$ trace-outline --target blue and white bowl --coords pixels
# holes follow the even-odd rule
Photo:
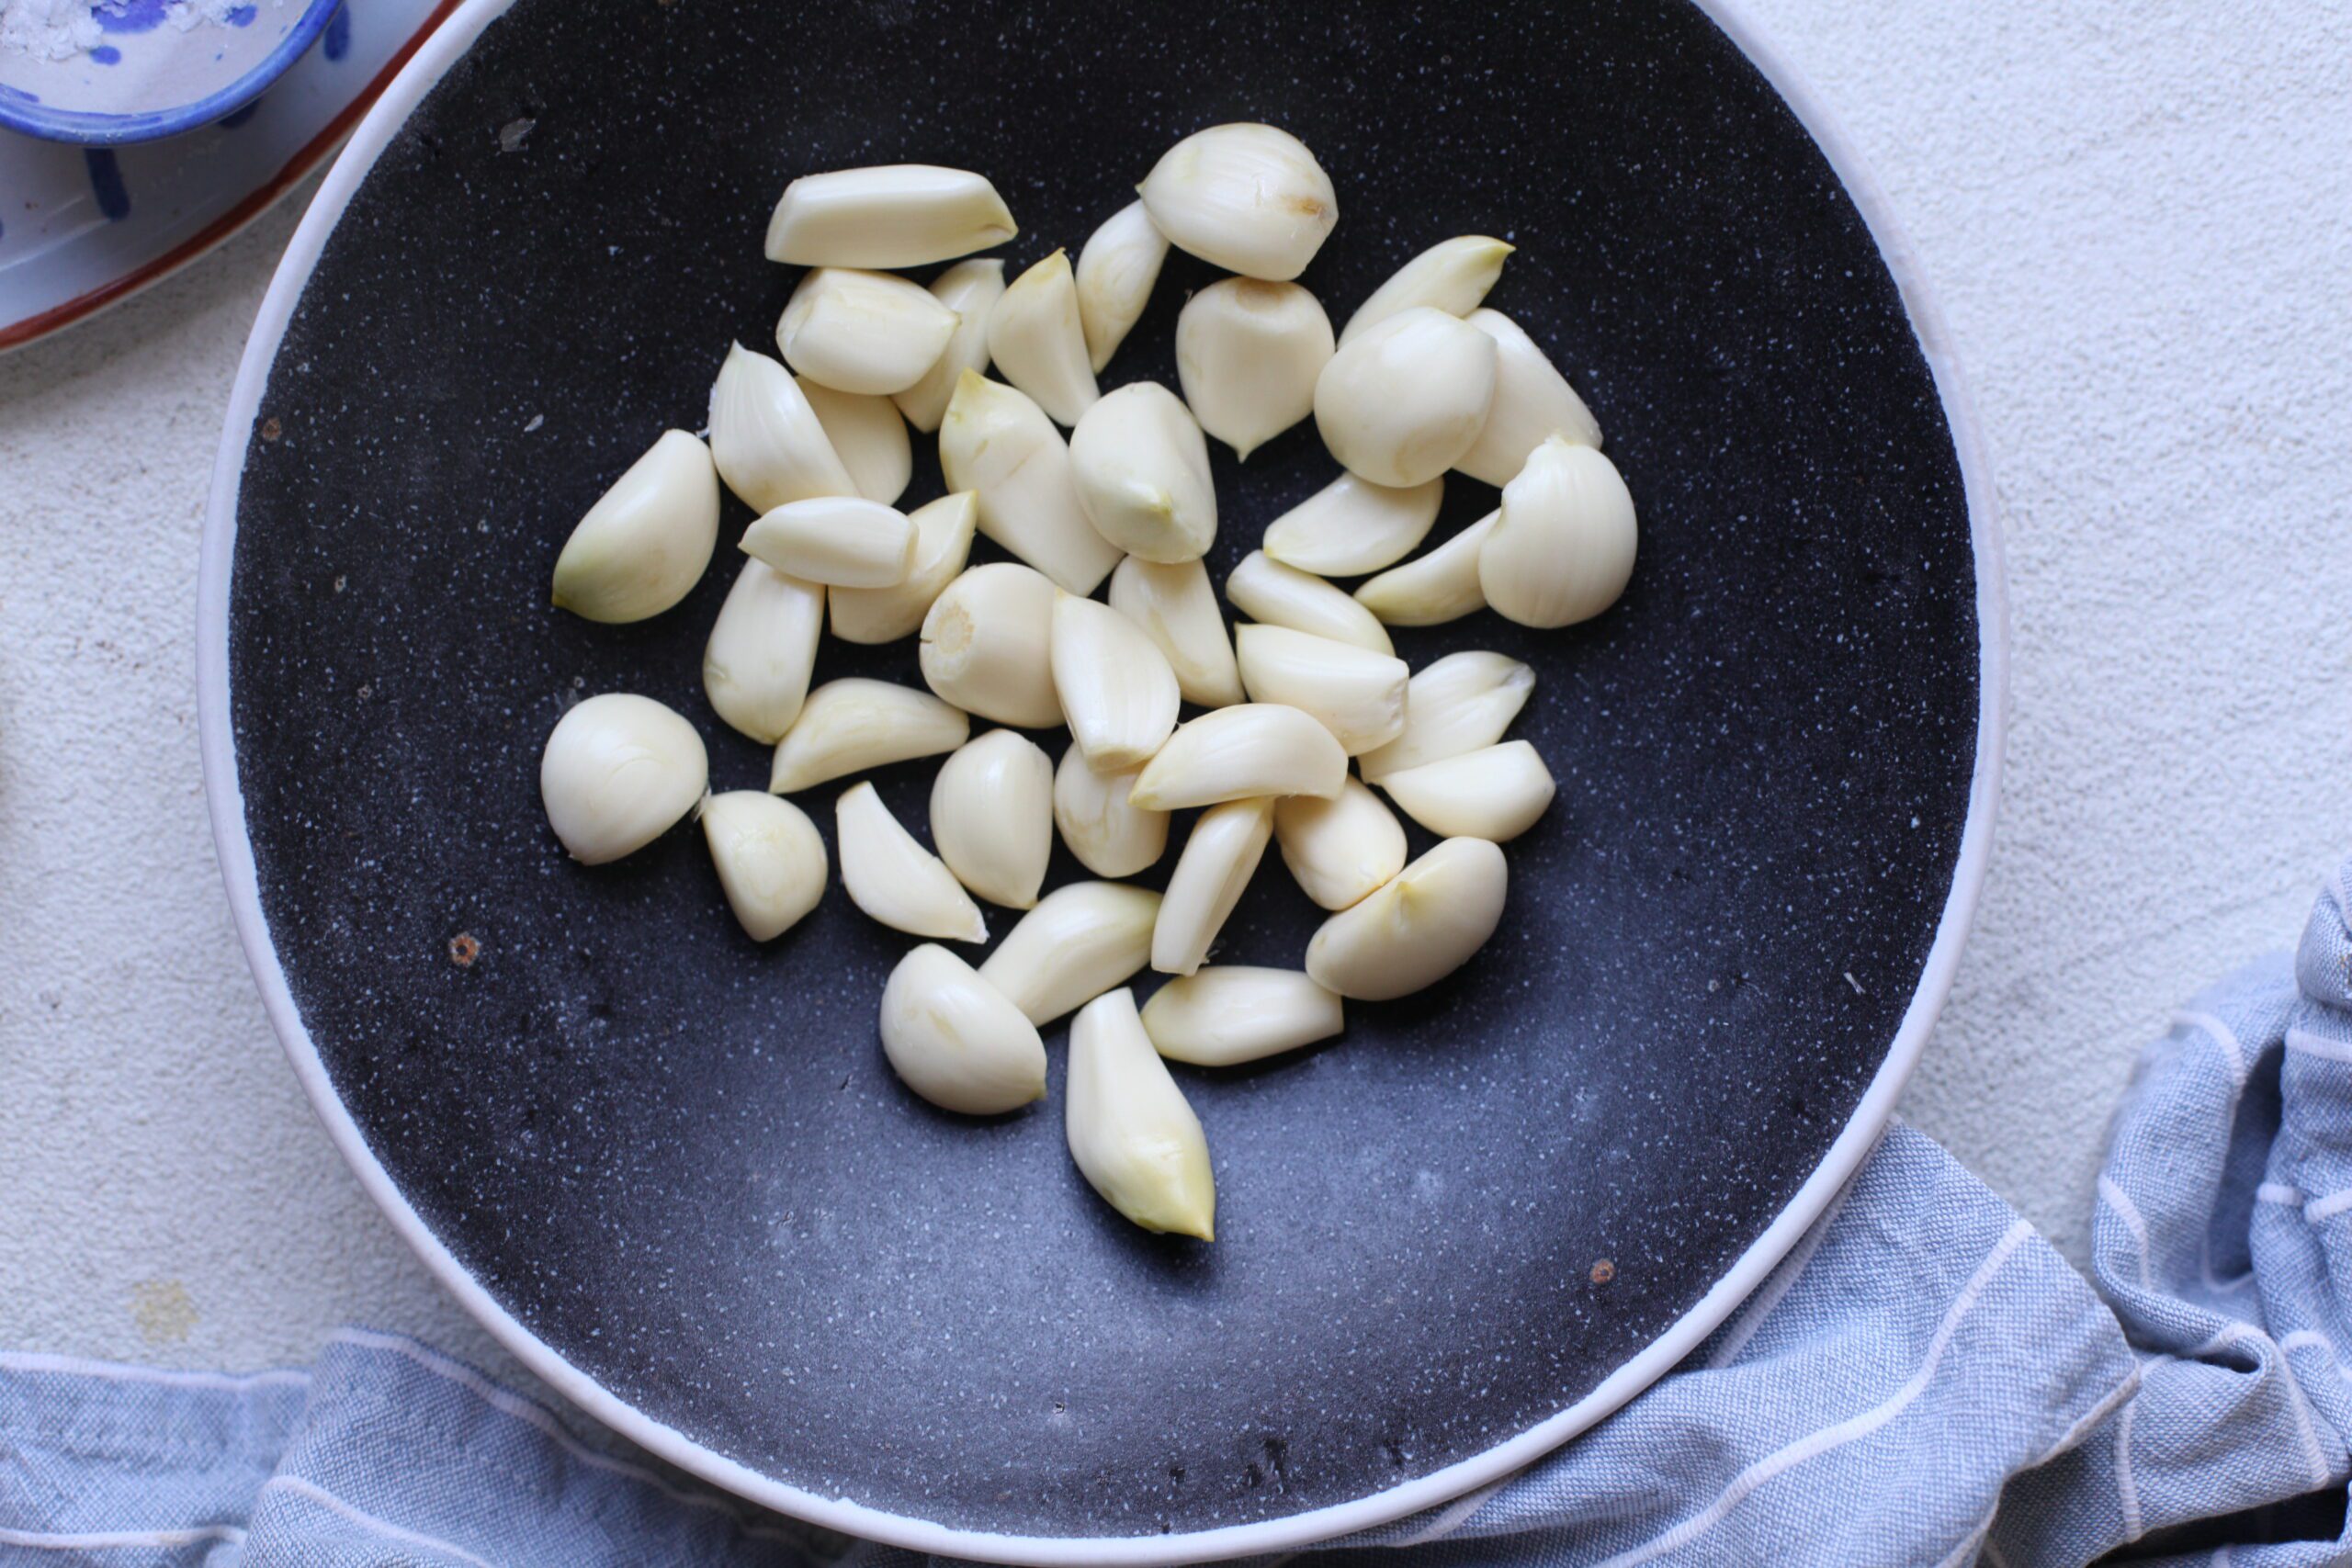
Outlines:
[[[342,0],[0,0],[0,126],[45,139],[94,147],[151,141],[213,123],[246,106],[311,47]]]

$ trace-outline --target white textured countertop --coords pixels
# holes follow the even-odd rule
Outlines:
[[[2013,716],[2001,823],[1987,891],[1957,987],[1904,1108],[2079,1259],[2103,1126],[2140,1044],[2194,987],[2247,955],[2292,942],[2317,881],[2352,837],[2352,14],[2286,1],[1946,5],[1934,0],[1750,0],[1760,20],[1815,83],[1888,187],[1943,303],[1984,424],[2006,518],[2014,626]],[[83,328],[0,360],[0,1346],[233,1369],[308,1359],[325,1332],[349,1320],[413,1333],[501,1369],[510,1365],[430,1280],[362,1195],[315,1122],[266,1024],[228,921],[202,807],[193,698],[195,573],[204,492],[226,396],[247,326],[308,189],[190,270]]]

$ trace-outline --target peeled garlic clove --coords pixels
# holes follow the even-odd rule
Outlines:
[[[1339,340],[1343,345],[1371,327],[1409,308],[1429,307],[1463,318],[1477,308],[1498,277],[1503,263],[1516,247],[1485,235],[1464,235],[1442,241],[1405,264],[1370,296],[1349,321]]]
[[[876,589],[834,588],[828,593],[832,634],[842,640],[861,644],[885,643],[915,634],[941,591],[965,570],[977,524],[977,498],[967,491],[937,499],[907,515],[915,534],[914,562],[906,578],[897,584]]]
[[[1151,563],[1131,556],[1121,561],[1112,575],[1108,596],[1111,606],[1137,624],[1166,656],[1176,676],[1183,700],[1206,707],[1227,706],[1243,700],[1229,635],[1204,564],[1197,560],[1173,564]]]
[[[885,987],[879,1009],[879,1031],[887,1058],[900,1079],[923,1099],[945,1110],[973,1115],[993,1115],[1014,1110],[1046,1097],[1046,1055],[1035,1026],[957,954],[927,942],[908,952],[894,968]]]
[[[967,715],[926,693],[888,682],[846,677],[824,683],[809,694],[799,715],[775,747],[769,792],[786,795],[838,777],[898,761],[953,750],[969,738]]]
[[[1393,643],[1378,618],[1345,592],[1318,577],[1272,560],[1262,551],[1253,551],[1238,562],[1226,581],[1227,598],[1242,613],[1263,624],[1283,626],[1347,643],[1384,655],[1393,653]]]
[[[1139,188],[1144,206],[1158,230],[1180,249],[1245,276],[1279,281],[1294,278],[1304,270],[1337,221],[1338,210],[1332,181],[1300,140],[1271,125],[1240,123],[1216,126],[1188,136],[1164,153]]]
[[[1613,464],[1598,450],[1552,435],[1536,447],[1517,477],[1504,487],[1498,522],[1479,550],[1480,585],[1490,605],[1508,619],[1534,627],[1558,627],[1591,618],[1609,607],[1623,592],[1634,570],[1637,536],[1634,505]]]
[[[694,807],[707,785],[706,747],[690,723],[658,701],[630,694],[605,694],[585,699],[565,713],[550,732],[543,753],[540,780],[543,803],[551,827],[572,858],[585,864],[599,864],[623,857],[658,838]]]
[[[868,501],[893,505],[904,492],[911,478],[911,447],[904,419],[891,399],[839,392],[804,378],[797,383],[855,487],[855,493]]]
[[[988,179],[969,171],[923,164],[894,164],[860,167],[802,176],[788,184],[772,214],[765,238],[765,254],[771,261],[814,267],[895,268],[917,266],[993,246],[1013,237],[1018,230],[1003,200]]]
[[[1340,794],[1347,776],[1347,755],[1327,727],[1300,709],[1271,704],[1247,703],[1212,711],[1179,727],[1139,775],[1129,795],[1131,805],[1163,811],[1258,796],[1304,795],[1327,797]]]
[[[1555,782],[1534,747],[1523,739],[1484,748],[1387,774],[1382,786],[1403,810],[1424,828],[1442,836],[1481,839],[1498,843],[1510,841],[1538,821],[1555,796]]]
[[[996,368],[1009,383],[1036,401],[1056,423],[1073,426],[1098,398],[1098,390],[1085,342],[1072,268],[1066,251],[1058,249],[1018,276],[992,307],[988,322],[988,346]]]
[[[1399,873],[1407,858],[1407,837],[1394,813],[1363,783],[1350,777],[1339,795],[1327,800],[1309,796],[1286,797],[1276,804],[1273,827],[1282,857],[1302,889],[1319,907],[1333,911],[1352,906]]]
[[[1228,444],[1244,461],[1258,447],[1311,413],[1318,378],[1333,355],[1334,342],[1328,316],[1310,291],[1294,284],[1228,278],[1196,292],[1180,310],[1176,333],[1177,364],[1183,398],[1205,432]]]
[[[786,504],[764,513],[752,524],[740,541],[742,551],[783,572],[808,581],[854,588],[883,588],[902,582],[913,569],[916,538],[910,520],[891,507],[853,497],[820,497]]]
[[[1278,562],[1318,576],[1356,576],[1386,568],[1414,550],[1432,527],[1443,496],[1442,478],[1402,489],[1375,485],[1352,474],[1346,474],[1268,525],[1262,538],[1263,553]]]
[[[753,789],[712,795],[702,804],[701,823],[728,905],[748,935],[759,942],[773,940],[806,916],[820,899],[827,881],[828,857],[821,836],[799,807],[779,797]]]
[[[1351,756],[1394,740],[1405,728],[1408,669],[1403,660],[1351,644],[1282,626],[1243,624],[1236,632],[1238,663],[1244,688],[1253,702],[1288,705],[1308,713],[1328,727]]]
[[[783,365],[735,344],[712,388],[707,413],[712,459],[729,491],[757,512],[816,496],[857,494],[856,485],[800,385]]]
[[[932,836],[940,856],[967,889],[989,902],[1023,910],[1035,906],[1047,869],[1054,837],[1054,768],[1045,753],[1029,739],[1011,730],[998,729],[974,739],[949,757],[935,777],[930,801]]]
[[[1470,450],[1487,422],[1498,381],[1495,341],[1474,326],[1435,309],[1417,305],[1369,328],[1332,357],[1318,378],[1313,398],[1317,423],[1328,449],[1346,468],[1374,482],[1399,487],[1420,483],[1440,475]]]
[[[1089,523],[1075,485],[1066,442],[1036,402],[1012,388],[967,371],[960,378],[939,429],[942,468],[950,489],[976,491],[979,500],[979,531],[1075,595],[1090,595],[1116,563],[1121,552]]]
[[[840,795],[836,808],[836,838],[844,887],[855,907],[882,924],[914,935],[978,942],[987,941],[986,923],[979,909],[944,863],[922,847],[892,815],[871,783],[860,783]]]
[[[990,258],[963,262],[944,271],[930,286],[929,292],[959,317],[957,324],[941,355],[914,385],[892,397],[910,424],[925,433],[937,431],[961,375],[967,370],[978,375],[988,367],[987,321],[995,302],[1005,292],[1002,261]]]
[[[1155,926],[1151,954],[1152,968],[1166,973],[1189,976],[1200,967],[1259,864],[1272,832],[1273,800],[1262,797],[1227,802],[1209,808],[1198,818],[1168,883]]]
[[[747,559],[713,626],[703,658],[703,686],[714,710],[733,728],[764,744],[775,745],[797,716],[807,694],[825,615],[826,589],[791,577],[755,559]]]
[[[1316,982],[1349,998],[1385,1001],[1422,989],[1459,968],[1487,941],[1498,925],[1507,893],[1508,874],[1503,852],[1490,841],[1466,838],[1446,839],[1364,900],[1329,918],[1309,942],[1306,970]]]
[[[1130,991],[1123,988],[1092,1001],[1070,1027],[1065,1133],[1075,1164],[1091,1186],[1120,1213],[1145,1230],[1214,1240],[1215,1188],[1204,1133],[1142,1026]]]
[[[708,449],[693,435],[675,430],[666,432],[595,502],[574,527],[557,560],[553,573],[552,604],[593,621],[612,624],[642,620],[673,606],[697,584],[715,547],[718,518],[718,487]]]
[[[980,976],[1003,992],[1033,1023],[1042,1026],[1124,982],[1147,964],[1160,895],[1115,882],[1072,883],[1047,895],[1016,924],[979,968]]]
[[[1413,675],[1408,686],[1406,728],[1395,740],[1359,758],[1359,766],[1366,783],[1382,783],[1389,774],[1495,744],[1530,698],[1536,680],[1532,667],[1497,652],[1464,649],[1436,660]]]
[[[1092,370],[1099,375],[1145,310],[1169,249],[1169,243],[1150,220],[1140,199],[1106,220],[1085,243],[1074,271],[1082,328]]]
[[[1443,624],[1485,607],[1486,600],[1478,580],[1478,555],[1483,543],[1500,515],[1495,511],[1419,558],[1384,572],[1360,585],[1352,597],[1386,626],[1418,626]]]
[[[1067,748],[1056,770],[1053,795],[1053,815],[1063,840],[1079,861],[1100,877],[1131,876],[1156,863],[1164,852],[1169,831],[1169,813],[1133,806],[1128,798],[1141,770],[1140,765],[1114,771],[1097,768],[1074,743]]]
[[[1179,683],[1164,655],[1138,626],[1109,605],[1063,593],[1055,602],[1051,622],[1050,665],[1059,705],[1077,745],[1098,765],[1111,770],[1140,763],[1155,752],[1174,728],[1180,705]]]
[[[820,266],[807,273],[787,301],[775,333],[783,358],[796,372],[842,392],[890,395],[911,388],[939,358],[957,325],[957,314],[910,280],[885,273]]]
[[[1218,522],[1207,447],[1199,426],[1182,402],[1159,384],[1143,380],[1120,388],[1099,400],[1080,421],[1069,440],[1070,463],[1081,505],[1097,531],[1129,555],[1159,564],[1200,558],[1214,541]]]
[[[1468,314],[1466,322],[1495,340],[1498,350],[1498,379],[1493,403],[1477,441],[1453,465],[1461,471],[1497,486],[1506,485],[1520,472],[1529,456],[1546,437],[1557,435],[1575,445],[1600,446],[1601,429],[1579,396],[1518,323],[1498,311],[1482,309]]]
[[[1042,574],[1017,564],[999,562],[971,568],[949,582],[933,602],[922,625],[919,661],[926,684],[954,705],[998,723],[1034,728],[1058,726],[1064,718],[1050,669],[1050,641],[1053,610],[1058,590]]]
[[[1340,1033],[1344,1026],[1342,999],[1299,971],[1245,965],[1211,965],[1164,984],[1140,1010],[1140,1023],[1161,1057],[1204,1066],[1232,1066],[1278,1055]]]

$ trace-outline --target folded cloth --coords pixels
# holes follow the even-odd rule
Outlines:
[[[1324,1549],[1328,1568],[1436,1564],[2082,1564],[2138,1540],[2134,1561],[2279,1568],[2352,1562],[2344,1506],[2352,1419],[2352,863],[2318,902],[2296,958],[2256,964],[2199,998],[2147,1051],[2110,1134],[2093,1232],[2095,1286],[1929,1139],[1898,1123],[1826,1215],[1750,1302],[1679,1368],[1600,1426],[1510,1479],[1453,1504]],[[0,1562],[201,1563],[215,1568],[381,1564],[841,1563],[889,1568],[915,1558],[758,1512],[413,1340],[355,1328],[334,1337],[311,1369],[236,1376],[121,1367],[37,1354],[0,1354]]]

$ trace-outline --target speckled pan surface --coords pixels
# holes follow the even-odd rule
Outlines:
[[[1931,370],[1871,233],[1801,122],[1707,14],[1672,0],[1414,12],[1386,7],[785,7],[519,0],[427,94],[342,210],[254,392],[242,479],[225,468],[218,752],[232,888],[251,876],[265,988],[335,1129],[533,1354],[668,1454],[800,1511],[1029,1538],[1147,1538],[1293,1518],[1451,1474],[1568,1411],[1694,1310],[1813,1178],[1933,997],[1983,739],[1978,570],[1961,465]],[[978,1125],[927,1111],[892,1079],[874,1036],[874,1000],[905,941],[857,916],[842,895],[765,949],[736,931],[692,831],[593,873],[566,863],[537,805],[539,744],[566,704],[598,690],[643,690],[698,722],[719,789],[763,783],[765,751],[718,725],[699,693],[699,648],[736,568],[729,547],[684,605],[639,626],[601,628],[547,608],[547,570],[572,520],[665,424],[694,428],[729,338],[764,345],[797,274],[760,257],[766,209],[794,173],[866,161],[942,161],[990,172],[1024,225],[1012,263],[1081,242],[1175,136],[1233,118],[1278,120],[1316,148],[1340,189],[1340,226],[1306,277],[1339,319],[1408,254],[1452,232],[1493,231],[1519,246],[1493,299],[1550,348],[1597,412],[1643,515],[1642,558],[1628,596],[1596,624],[1537,635],[1487,616],[1396,637],[1408,660],[1483,646],[1529,660],[1540,682],[1521,726],[1560,776],[1558,804],[1515,846],[1505,927],[1468,970],[1420,998],[1352,1009],[1346,1039],[1299,1059],[1182,1079],[1210,1133],[1221,1200],[1215,1247],[1148,1238],[1112,1216],[1070,1168],[1059,1128],[1060,1029],[1046,1105]],[[1219,579],[1271,518],[1332,476],[1310,424],[1238,466],[1219,448]],[[1318,917],[1270,854],[1220,956],[1295,964]],[[1106,381],[1172,377],[1175,310],[1212,271],[1179,255]],[[819,672],[917,680],[911,643],[864,650],[828,641]],[[922,834],[931,767],[877,774],[886,801]],[[1439,537],[1492,506],[1491,489],[1453,480]],[[927,441],[909,505],[939,488]],[[831,787],[801,797],[831,839]]]

